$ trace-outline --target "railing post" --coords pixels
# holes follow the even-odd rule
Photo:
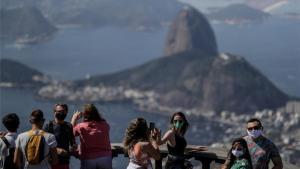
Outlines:
[[[202,169],[210,169],[210,165],[213,160],[205,158],[202,158],[197,160],[201,161],[202,165]]]
[[[155,160],[155,169],[162,169],[162,158],[158,159],[160,160]]]

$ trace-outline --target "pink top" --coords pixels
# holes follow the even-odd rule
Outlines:
[[[110,142],[109,135],[109,131],[110,127],[106,121],[94,122],[96,121],[91,121],[89,122],[83,122],[76,125],[73,129],[74,135],[76,136],[80,136],[80,143],[81,141],[80,149],[80,153],[81,159],[92,159],[105,156],[110,156],[112,155]]]

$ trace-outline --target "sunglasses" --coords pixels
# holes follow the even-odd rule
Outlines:
[[[258,126],[255,126],[253,127],[246,128],[250,131],[253,130],[258,130],[262,127]]]
[[[178,123],[177,122],[181,123],[185,122],[182,120],[173,120],[174,123]]]

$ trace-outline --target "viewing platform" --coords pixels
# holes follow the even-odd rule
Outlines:
[[[199,151],[192,151],[192,149],[198,147],[195,145],[188,145],[186,149],[186,151],[185,155],[187,159],[194,159],[201,162],[202,166],[202,169],[210,169],[210,165],[213,161],[214,162],[218,164],[223,164],[225,161],[227,156],[227,152],[226,151],[219,148],[218,149],[209,147],[207,147],[207,150]],[[156,160],[154,166],[155,169],[162,169],[163,167],[163,159],[167,157],[168,152],[166,145],[160,146],[160,148],[161,160]],[[126,157],[128,157],[127,153],[124,153],[123,144],[121,143],[112,143],[111,145],[112,149],[113,157],[118,157],[118,155],[123,155]]]

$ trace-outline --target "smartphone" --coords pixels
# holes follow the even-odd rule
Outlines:
[[[149,125],[149,129],[152,130],[155,128],[155,123],[154,122],[150,122]]]

